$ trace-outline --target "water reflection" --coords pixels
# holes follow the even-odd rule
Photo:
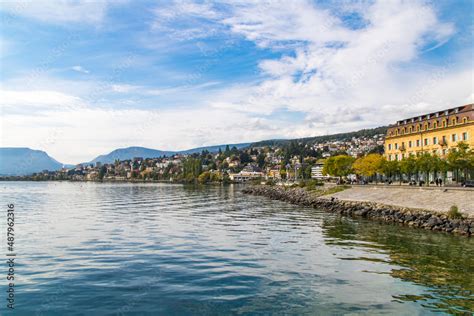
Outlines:
[[[391,276],[398,279],[427,287],[421,295],[394,295],[394,299],[401,301],[422,302],[422,305],[434,311],[443,311],[454,314],[474,312],[474,240],[470,238],[430,232],[390,224],[376,223],[361,219],[356,221],[346,218],[336,217],[323,220],[324,233],[327,238],[327,243],[348,247],[353,246],[355,240],[358,247],[374,248],[385,250],[389,257],[389,262],[398,266],[390,271]],[[374,260],[361,257],[355,257],[351,260]],[[360,240],[366,243],[361,245]]]

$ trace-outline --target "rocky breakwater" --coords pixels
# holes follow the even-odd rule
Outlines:
[[[468,236],[474,235],[474,218],[450,218],[445,214],[419,209],[401,207],[371,202],[345,201],[325,196],[326,192],[322,190],[309,191],[302,188],[288,188],[277,186],[271,186],[262,185],[248,187],[243,189],[242,193],[268,197],[271,199],[279,200],[303,206],[313,207],[346,216],[357,217],[362,217],[374,220],[396,223],[428,230],[448,232]]]

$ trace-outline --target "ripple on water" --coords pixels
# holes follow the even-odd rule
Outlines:
[[[123,313],[180,315],[203,314],[267,314],[271,313],[306,314],[430,314],[438,311],[454,314],[466,313],[474,309],[474,242],[470,239],[355,219],[343,218],[317,210],[300,207],[259,197],[244,196],[234,187],[198,187],[162,184],[50,183],[2,183],[3,190],[0,194],[4,200],[14,198],[17,213],[18,247],[22,253],[18,271],[19,297],[16,308],[27,314],[38,312],[50,315],[117,314]]]

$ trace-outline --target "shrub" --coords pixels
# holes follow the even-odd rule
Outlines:
[[[320,181],[312,179],[311,180],[307,180],[306,185],[307,190],[315,190],[316,188],[316,186],[322,186],[325,184]]]
[[[344,185],[340,186],[335,186],[323,191],[322,195],[328,195],[340,192],[350,188],[350,186]]]
[[[461,219],[463,217],[461,212],[459,211],[457,206],[456,205],[452,205],[450,209],[447,214],[448,218],[453,219]]]

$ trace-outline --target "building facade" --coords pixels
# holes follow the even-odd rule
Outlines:
[[[323,159],[321,159],[316,162],[316,163],[311,169],[311,178],[314,179],[321,179],[328,178],[328,176],[324,176],[322,171],[323,171],[324,164],[325,160]]]
[[[474,104],[470,104],[405,119],[397,122],[388,128],[384,146],[387,160],[400,160],[409,156],[427,152],[432,154],[436,154],[442,157],[446,155],[451,149],[456,147],[460,141],[464,142],[470,146],[470,148],[474,148]]]
[[[242,171],[238,173],[233,173],[229,174],[229,177],[231,181],[238,182],[247,182],[251,180],[262,179],[263,179],[264,175],[263,172],[254,172]]]

